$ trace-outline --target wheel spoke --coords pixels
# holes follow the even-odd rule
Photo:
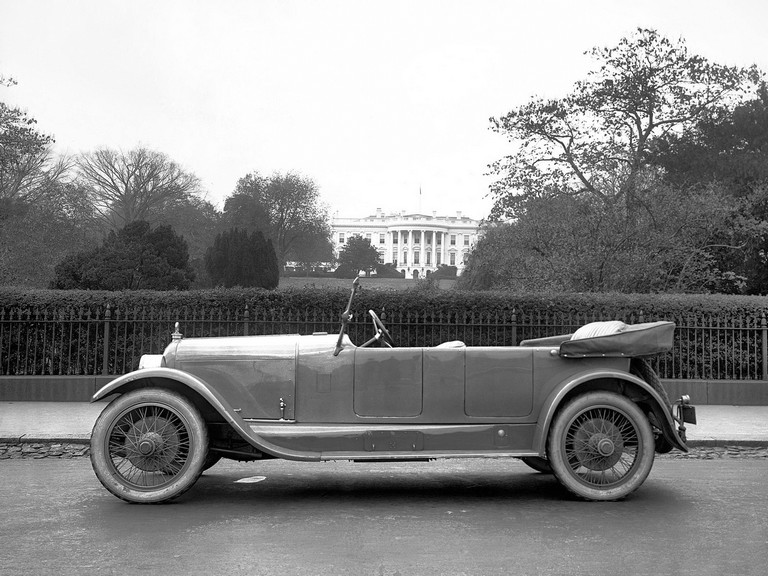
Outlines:
[[[563,445],[567,464],[573,472],[581,481],[595,486],[606,487],[620,483],[630,474],[638,459],[638,432],[633,422],[621,412],[608,407],[589,408],[576,416],[565,431]]]
[[[191,448],[189,434],[183,421],[178,414],[162,406],[139,406],[121,416],[114,425],[108,437],[106,446],[113,471],[127,484],[139,489],[158,488],[170,483],[178,477],[186,467]]]

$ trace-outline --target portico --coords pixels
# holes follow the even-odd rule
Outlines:
[[[337,254],[349,237],[358,235],[369,240],[379,252],[383,262],[393,264],[409,278],[420,278],[425,277],[442,265],[456,266],[459,275],[463,269],[468,255],[477,238],[479,221],[463,216],[460,212],[453,216],[437,216],[436,212],[431,215],[398,213],[385,215],[380,209],[376,215],[358,219],[344,218],[335,218],[332,224],[334,246]]]

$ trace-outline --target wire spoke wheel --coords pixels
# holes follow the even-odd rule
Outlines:
[[[166,485],[171,482],[188,466],[190,441],[188,428],[180,416],[166,407],[150,405],[132,409],[119,418],[112,428],[109,438],[108,452],[113,469],[124,481],[137,489],[156,488]]]
[[[91,462],[98,478],[107,489],[118,497],[131,502],[161,502],[175,498],[190,488],[202,472],[208,451],[207,428],[197,408],[188,400],[179,394],[164,389],[139,389],[118,398],[105,408],[94,426],[91,443]]]
[[[654,443],[650,424],[640,409],[626,397],[610,392],[592,392],[575,398],[559,412],[551,429],[548,445],[548,457],[557,478],[568,489],[583,498],[597,500],[612,500],[624,497],[639,487],[650,472],[654,456]]]

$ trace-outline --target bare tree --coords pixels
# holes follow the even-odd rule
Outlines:
[[[199,179],[183,169],[164,154],[144,148],[137,148],[126,153],[105,148],[80,156],[77,165],[84,184],[88,189],[94,208],[100,217],[112,228],[121,228],[130,223],[141,220],[152,222],[166,204],[187,198],[199,189]]]

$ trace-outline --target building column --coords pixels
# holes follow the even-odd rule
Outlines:
[[[432,231],[432,251],[431,249],[432,254],[431,256],[432,260],[431,267],[437,270],[437,261],[436,257],[437,253],[437,231]]]
[[[413,268],[413,237],[414,239],[413,229],[408,229],[408,236],[409,239],[408,244],[408,267]]]

